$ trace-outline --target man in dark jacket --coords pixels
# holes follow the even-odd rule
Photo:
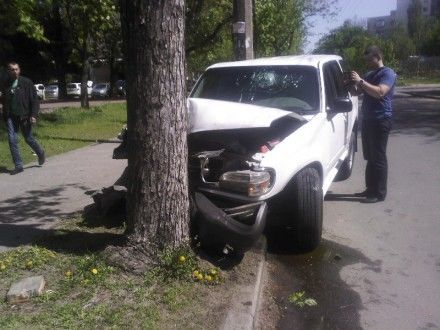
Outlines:
[[[7,68],[10,80],[2,92],[3,113],[3,117],[6,123],[7,127],[9,145],[15,168],[10,174],[14,175],[23,171],[23,162],[20,154],[18,142],[18,131],[21,130],[26,142],[38,156],[38,161],[39,165],[43,165],[45,161],[45,154],[42,148],[32,135],[32,125],[36,124],[39,108],[39,103],[35,87],[32,81],[27,78],[20,76],[20,68],[18,64],[14,62],[9,62]]]

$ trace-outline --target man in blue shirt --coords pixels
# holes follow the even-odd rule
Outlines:
[[[362,202],[369,203],[373,203],[385,200],[387,192],[387,178],[388,166],[386,152],[388,137],[392,124],[392,101],[396,79],[396,73],[391,69],[383,65],[383,54],[379,47],[375,46],[370,46],[364,53],[364,57],[367,65],[370,70],[362,79],[354,70],[351,74],[351,79],[355,84],[358,94],[363,93],[364,95],[362,106],[363,121],[362,124],[362,135],[363,153],[367,163],[365,174],[366,190],[356,195],[367,197]]]

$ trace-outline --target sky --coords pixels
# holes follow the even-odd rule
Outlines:
[[[309,33],[306,40],[305,53],[309,52],[313,50],[315,44],[319,39],[330,31],[342,25],[345,20],[350,19],[360,20],[361,19],[365,19],[369,17],[384,16],[389,15],[391,10],[395,10],[396,8],[397,0],[338,0],[337,8],[338,8],[336,16],[328,19],[316,18],[310,22],[315,26],[309,29]]]

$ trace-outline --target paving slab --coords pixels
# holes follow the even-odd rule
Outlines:
[[[19,281],[12,284],[7,294],[7,300],[10,304],[14,304],[21,303],[28,301],[31,297],[42,295],[45,284],[44,276],[32,276],[34,277],[29,277]]]

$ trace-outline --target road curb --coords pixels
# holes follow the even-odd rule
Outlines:
[[[253,253],[258,257],[255,276],[249,285],[244,285],[238,288],[231,301],[231,304],[221,328],[225,330],[234,329],[254,329],[254,327],[260,302],[263,281],[262,280],[264,272],[266,260],[267,243],[265,238],[263,236],[256,246]]]

